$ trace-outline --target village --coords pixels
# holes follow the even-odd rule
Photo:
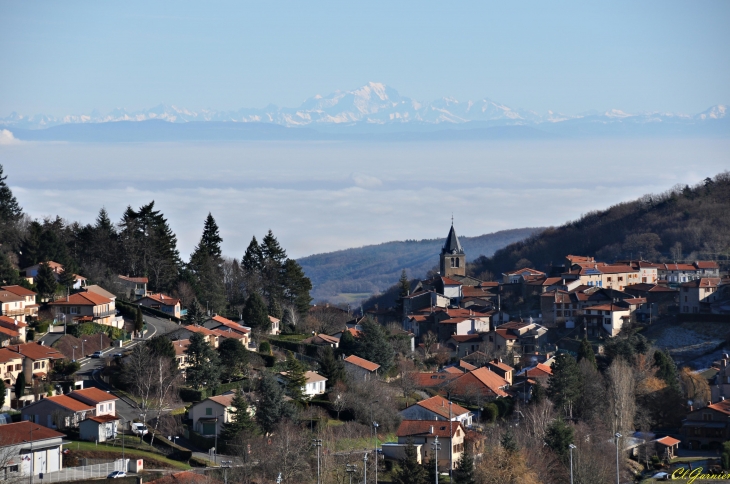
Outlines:
[[[392,308],[352,309],[313,303],[305,316],[272,316],[260,297],[250,297],[237,320],[207,311],[196,302],[184,308],[179,298],[149,291],[146,276],[118,275],[104,288],[75,273],[71,277],[53,260],[22,269],[23,284],[1,287],[0,368],[5,386],[0,442],[3,477],[34,476],[58,482],[68,478],[74,442],[90,442],[121,453],[113,472],[142,472],[142,450],[159,466],[165,458],[201,468],[222,469],[238,482],[255,482],[255,476],[300,476],[303,483],[315,473],[319,482],[339,482],[347,476],[369,482],[428,482],[427,474],[444,482],[469,482],[476,463],[500,459],[519,468],[514,459],[537,460],[545,456],[518,457],[511,452],[547,440],[555,466],[567,455],[584,448],[572,439],[588,431],[583,422],[602,422],[622,473],[641,477],[677,467],[678,462],[702,461],[720,467],[729,435],[730,357],[723,355],[706,368],[677,368],[666,351],[654,347],[642,334],[672,323],[725,321],[730,307],[730,281],[715,261],[656,263],[639,259],[605,263],[587,255],[571,255],[547,268],[519,267],[487,282],[468,275],[466,255],[452,224],[440,253],[434,255],[439,267],[426,280],[409,281],[405,273],[398,284],[399,298]],[[618,400],[635,397],[646,404],[644,420],[619,414]],[[40,295],[32,289],[50,278],[70,281],[64,292]],[[282,462],[281,445],[294,441],[305,448]],[[584,401],[593,390],[606,398],[596,409]],[[630,390],[622,389],[618,370],[631,373]],[[589,462],[579,459],[577,472],[591,472]],[[593,415],[603,407],[611,416]]]

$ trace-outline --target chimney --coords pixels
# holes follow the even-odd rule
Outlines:
[[[433,434],[434,432],[434,427],[432,426],[430,426],[430,432],[428,433]]]
[[[725,358],[723,358],[721,362],[721,367],[723,368],[727,367],[727,359]]]

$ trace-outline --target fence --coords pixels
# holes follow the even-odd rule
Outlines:
[[[114,471],[126,471],[125,460],[119,459],[114,461],[99,464],[68,468],[63,469],[55,472],[43,473],[38,476],[41,482],[45,483],[70,481],[100,478],[104,478]]]

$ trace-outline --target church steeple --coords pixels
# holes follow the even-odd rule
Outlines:
[[[454,275],[465,276],[466,263],[465,260],[465,253],[459,241],[454,228],[452,219],[452,224],[448,235],[442,248],[440,256],[440,274],[445,277],[449,277]]]

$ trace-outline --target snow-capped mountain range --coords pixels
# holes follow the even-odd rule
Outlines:
[[[269,123],[289,127],[317,127],[363,125],[397,125],[410,124],[433,125],[454,125],[473,122],[495,126],[534,125],[549,123],[563,123],[582,119],[605,123],[654,123],[659,122],[682,123],[693,123],[724,118],[727,114],[727,105],[717,105],[700,114],[690,115],[667,113],[638,113],[632,114],[617,110],[579,115],[565,115],[549,111],[545,116],[529,110],[515,109],[486,98],[478,101],[461,101],[451,98],[444,98],[425,104],[401,95],[394,89],[383,84],[371,82],[361,88],[349,91],[337,91],[327,96],[318,95],[308,99],[297,108],[284,108],[271,105],[261,109],[243,108],[236,111],[224,111],[208,110],[193,111],[175,106],[160,105],[147,110],[131,112],[124,109],[117,109],[105,114],[96,111],[86,114],[57,117],[40,114],[29,116],[13,113],[8,117],[0,118],[0,127],[27,129],[39,129],[66,124],[161,120],[173,123],[207,122]]]

